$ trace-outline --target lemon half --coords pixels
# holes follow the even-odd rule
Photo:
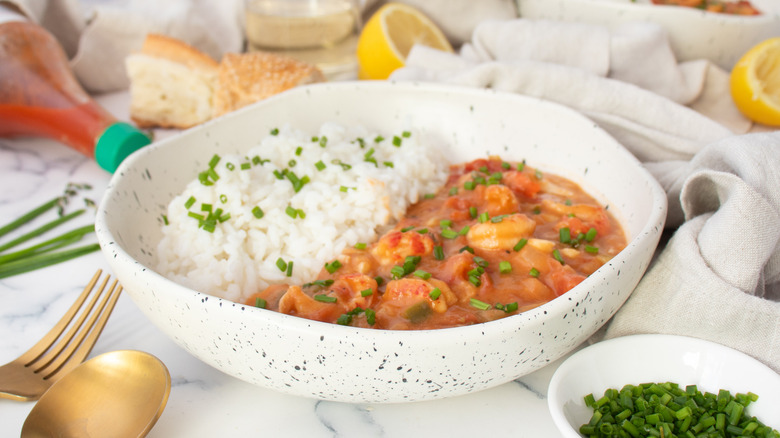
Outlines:
[[[387,3],[374,13],[365,25],[360,35],[357,46],[357,57],[359,66],[358,77],[362,79],[387,79],[394,70],[403,66],[410,50],[416,44],[420,44],[444,51],[452,52],[453,50],[445,35],[430,19],[418,10],[405,4],[395,3]]]
[[[735,65],[730,75],[730,85],[732,97],[738,109],[748,118],[759,123],[771,126],[780,126],[780,37],[769,39],[760,43],[748,51]]]

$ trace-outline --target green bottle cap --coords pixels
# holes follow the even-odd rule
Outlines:
[[[95,147],[95,159],[100,167],[111,173],[115,171],[123,160],[137,150],[151,143],[151,139],[145,134],[136,128],[124,122],[116,122],[108,127],[100,137]]]

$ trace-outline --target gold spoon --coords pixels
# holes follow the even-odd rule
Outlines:
[[[143,437],[150,431],[163,411],[167,402],[171,386],[169,371],[160,360],[150,354],[138,351],[124,350],[106,353],[84,362],[54,384],[39,400],[29,414],[22,428],[21,438],[44,437],[102,437],[106,436]]]

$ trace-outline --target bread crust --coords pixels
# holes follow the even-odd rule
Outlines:
[[[190,68],[205,70],[213,70],[215,73],[218,68],[219,63],[209,56],[204,53],[180,40],[163,35],[151,33],[147,36],[141,49],[141,53],[151,56],[165,59],[182,64]]]
[[[214,118],[221,115],[300,85],[326,81],[325,77],[319,69],[312,65],[298,61],[292,58],[261,51],[240,54],[227,53],[219,64],[217,85],[214,96]]]

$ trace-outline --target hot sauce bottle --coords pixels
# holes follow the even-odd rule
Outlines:
[[[99,166],[110,172],[114,172],[121,162],[133,152],[151,142],[145,134],[129,124],[119,121],[90,97],[78,83],[69,67],[66,54],[58,42],[47,30],[22,18],[2,21],[4,11],[0,5],[0,137],[34,136],[54,139],[96,160]]]

